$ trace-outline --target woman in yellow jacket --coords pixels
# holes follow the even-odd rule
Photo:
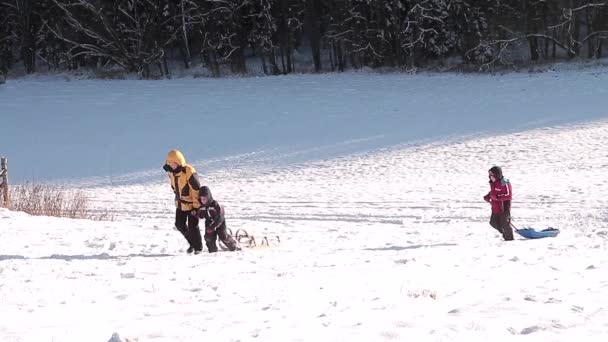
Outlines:
[[[189,243],[189,247],[186,252],[198,254],[202,251],[202,242],[197,212],[201,205],[199,199],[199,195],[200,183],[195,169],[191,166],[187,164],[184,155],[178,150],[173,150],[168,153],[165,164],[162,168],[167,172],[175,197],[176,208],[175,225],[176,229],[181,232]]]

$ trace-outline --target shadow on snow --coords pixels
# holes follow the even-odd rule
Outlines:
[[[414,249],[425,248],[436,247],[440,247],[457,246],[457,244],[445,243],[442,244],[424,245],[399,246],[380,247],[378,248],[366,248],[363,250],[376,251],[396,251]]]
[[[136,257],[150,258],[169,257],[176,256],[171,254],[140,254],[118,255],[110,255],[106,253],[100,253],[102,254],[88,255],[67,255],[55,254],[48,256],[40,257],[36,257],[32,258],[18,255],[0,255],[0,261],[9,260],[53,260],[63,260],[67,261],[78,260],[108,260],[129,258]]]

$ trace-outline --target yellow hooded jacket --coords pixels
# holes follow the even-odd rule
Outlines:
[[[166,161],[166,165],[169,165],[174,162],[180,166],[176,172],[171,171],[167,173],[170,180],[171,186],[175,194],[175,202],[178,209],[182,211],[187,211],[198,210],[201,205],[199,199],[199,195],[200,183],[195,169],[191,166],[187,164],[184,155],[178,150],[173,150],[168,153]]]

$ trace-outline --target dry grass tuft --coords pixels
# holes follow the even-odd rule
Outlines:
[[[106,212],[94,213],[90,210],[88,197],[84,191],[80,190],[69,190],[62,188],[41,184],[27,183],[22,185],[11,186],[9,190],[10,198],[8,209],[16,211],[22,211],[31,215],[61,217],[80,219],[103,220],[112,220],[112,217]]]

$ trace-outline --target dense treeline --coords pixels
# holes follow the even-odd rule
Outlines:
[[[307,71],[340,71],[350,68],[373,67],[420,67],[453,63],[478,69],[489,69],[495,66],[567,58],[601,58],[608,39],[608,1],[576,0],[138,0],[0,0],[0,73],[7,73],[18,64],[28,73],[44,70],[74,70],[82,68],[102,69],[109,66],[117,66],[145,77],[169,75],[177,60],[185,68],[202,64],[212,75],[219,76],[227,72],[244,73],[254,65],[268,75]]]

